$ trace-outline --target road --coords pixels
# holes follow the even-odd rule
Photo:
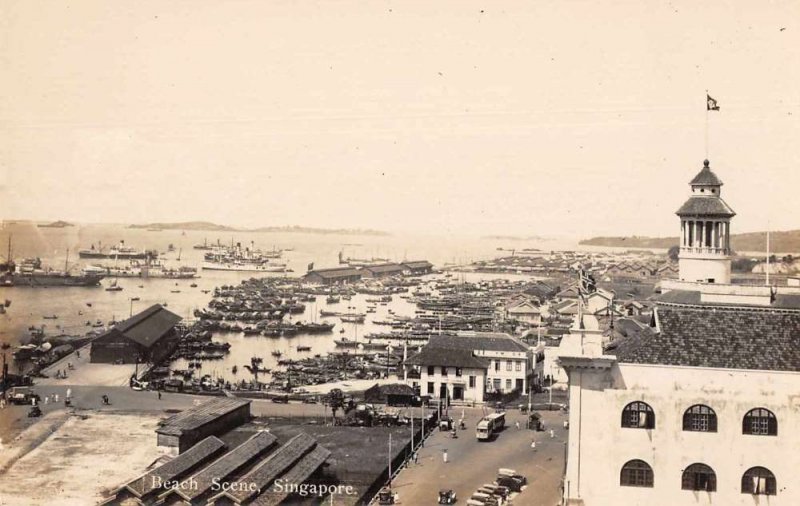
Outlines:
[[[544,432],[534,432],[524,428],[525,415],[514,409],[507,411],[506,429],[492,442],[478,442],[475,436],[475,425],[484,414],[480,408],[466,408],[464,412],[467,429],[458,433],[458,438],[452,439],[448,432],[435,431],[418,453],[418,464],[411,463],[398,474],[393,483],[393,488],[399,495],[399,503],[406,505],[436,504],[439,489],[452,489],[456,492],[459,504],[463,504],[483,483],[491,483],[495,478],[499,468],[511,468],[528,478],[528,486],[512,499],[514,505],[555,506],[560,504],[561,493],[560,488],[564,469],[567,432],[562,425],[567,416],[561,412],[541,412],[546,429]],[[461,408],[455,408],[449,414],[457,421],[461,415]],[[533,440],[537,442],[535,450],[530,447]],[[515,427],[515,421],[520,421],[521,429]],[[448,462],[444,462],[443,455],[446,450]],[[550,438],[550,429],[554,430],[554,437]]]

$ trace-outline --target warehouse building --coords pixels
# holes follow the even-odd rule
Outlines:
[[[222,434],[250,420],[250,400],[226,397],[214,399],[176,414],[160,423],[159,427],[156,431],[158,446],[177,447],[182,452],[209,436]]]
[[[177,344],[178,336],[175,327],[177,323],[181,321],[181,317],[156,304],[124,321],[119,323],[93,341],[91,345],[90,358],[91,363],[117,363],[132,364],[137,362],[142,363],[156,363],[169,355]]]
[[[328,285],[354,283],[360,281],[362,277],[362,272],[357,269],[349,267],[340,268],[318,269],[309,271],[304,277],[305,281],[310,283]]]

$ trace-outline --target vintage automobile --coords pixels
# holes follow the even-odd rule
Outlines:
[[[377,497],[377,501],[379,505],[391,505],[395,504],[396,500],[396,496],[394,492],[388,487],[383,487],[379,492]]]
[[[438,496],[438,504],[443,505],[448,505],[455,504],[457,499],[454,491],[450,489],[440,490]]]

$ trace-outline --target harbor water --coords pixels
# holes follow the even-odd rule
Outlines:
[[[192,321],[194,310],[206,308],[216,287],[238,284],[252,277],[300,277],[313,262],[315,268],[336,267],[340,256],[362,259],[383,258],[394,261],[427,259],[439,267],[492,258],[506,253],[497,251],[498,247],[556,249],[555,243],[525,242],[447,237],[314,234],[306,233],[225,233],[173,230],[151,231],[112,225],[90,225],[59,228],[39,228],[31,223],[5,224],[0,233],[0,244],[6,244],[11,234],[14,259],[40,256],[44,265],[61,270],[66,266],[75,273],[87,265],[112,264],[114,260],[80,259],[77,252],[94,244],[113,245],[122,240],[129,246],[160,251],[160,261],[169,267],[196,266],[198,277],[193,279],[136,278],[104,279],[100,287],[0,287],[0,298],[12,301],[5,314],[0,314],[0,340],[13,345],[24,344],[30,334],[29,327],[43,327],[46,337],[61,334],[81,335],[95,328],[101,330],[114,321],[120,321],[154,304],[161,304],[185,319]],[[334,339],[363,339],[368,333],[389,332],[390,327],[375,325],[374,321],[388,320],[391,311],[398,316],[414,316],[415,306],[397,295],[387,305],[377,304],[363,324],[343,323],[336,317],[320,317],[320,310],[365,313],[371,296],[359,293],[349,300],[327,305],[325,296],[317,296],[317,302],[307,302],[304,314],[291,314],[291,321],[336,323],[333,332],[320,334],[299,334],[289,337],[246,336],[242,333],[216,332],[213,339],[231,343],[230,353],[220,360],[207,360],[202,363],[202,373],[230,380],[250,379],[243,367],[254,356],[262,357],[265,368],[275,368],[278,358],[272,352],[281,352],[281,358],[297,359],[327,353],[335,349]],[[265,250],[286,250],[280,260],[292,272],[280,273],[262,273],[200,270],[205,250],[194,249],[193,245],[218,242],[225,244],[236,243]],[[123,288],[120,292],[104,290],[114,281]],[[469,280],[497,275],[468,274]],[[175,368],[186,368],[185,360],[174,363]],[[311,351],[298,351],[298,347],[310,346]],[[232,374],[233,366],[237,366],[238,377]]]

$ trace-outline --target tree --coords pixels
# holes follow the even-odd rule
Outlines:
[[[334,419],[336,418],[336,414],[339,409],[343,408],[344,404],[344,395],[342,389],[335,388],[330,391],[327,396],[327,404],[331,407],[332,413]]]
[[[680,245],[674,245],[669,248],[667,253],[670,260],[674,262],[678,261],[680,249]]]

